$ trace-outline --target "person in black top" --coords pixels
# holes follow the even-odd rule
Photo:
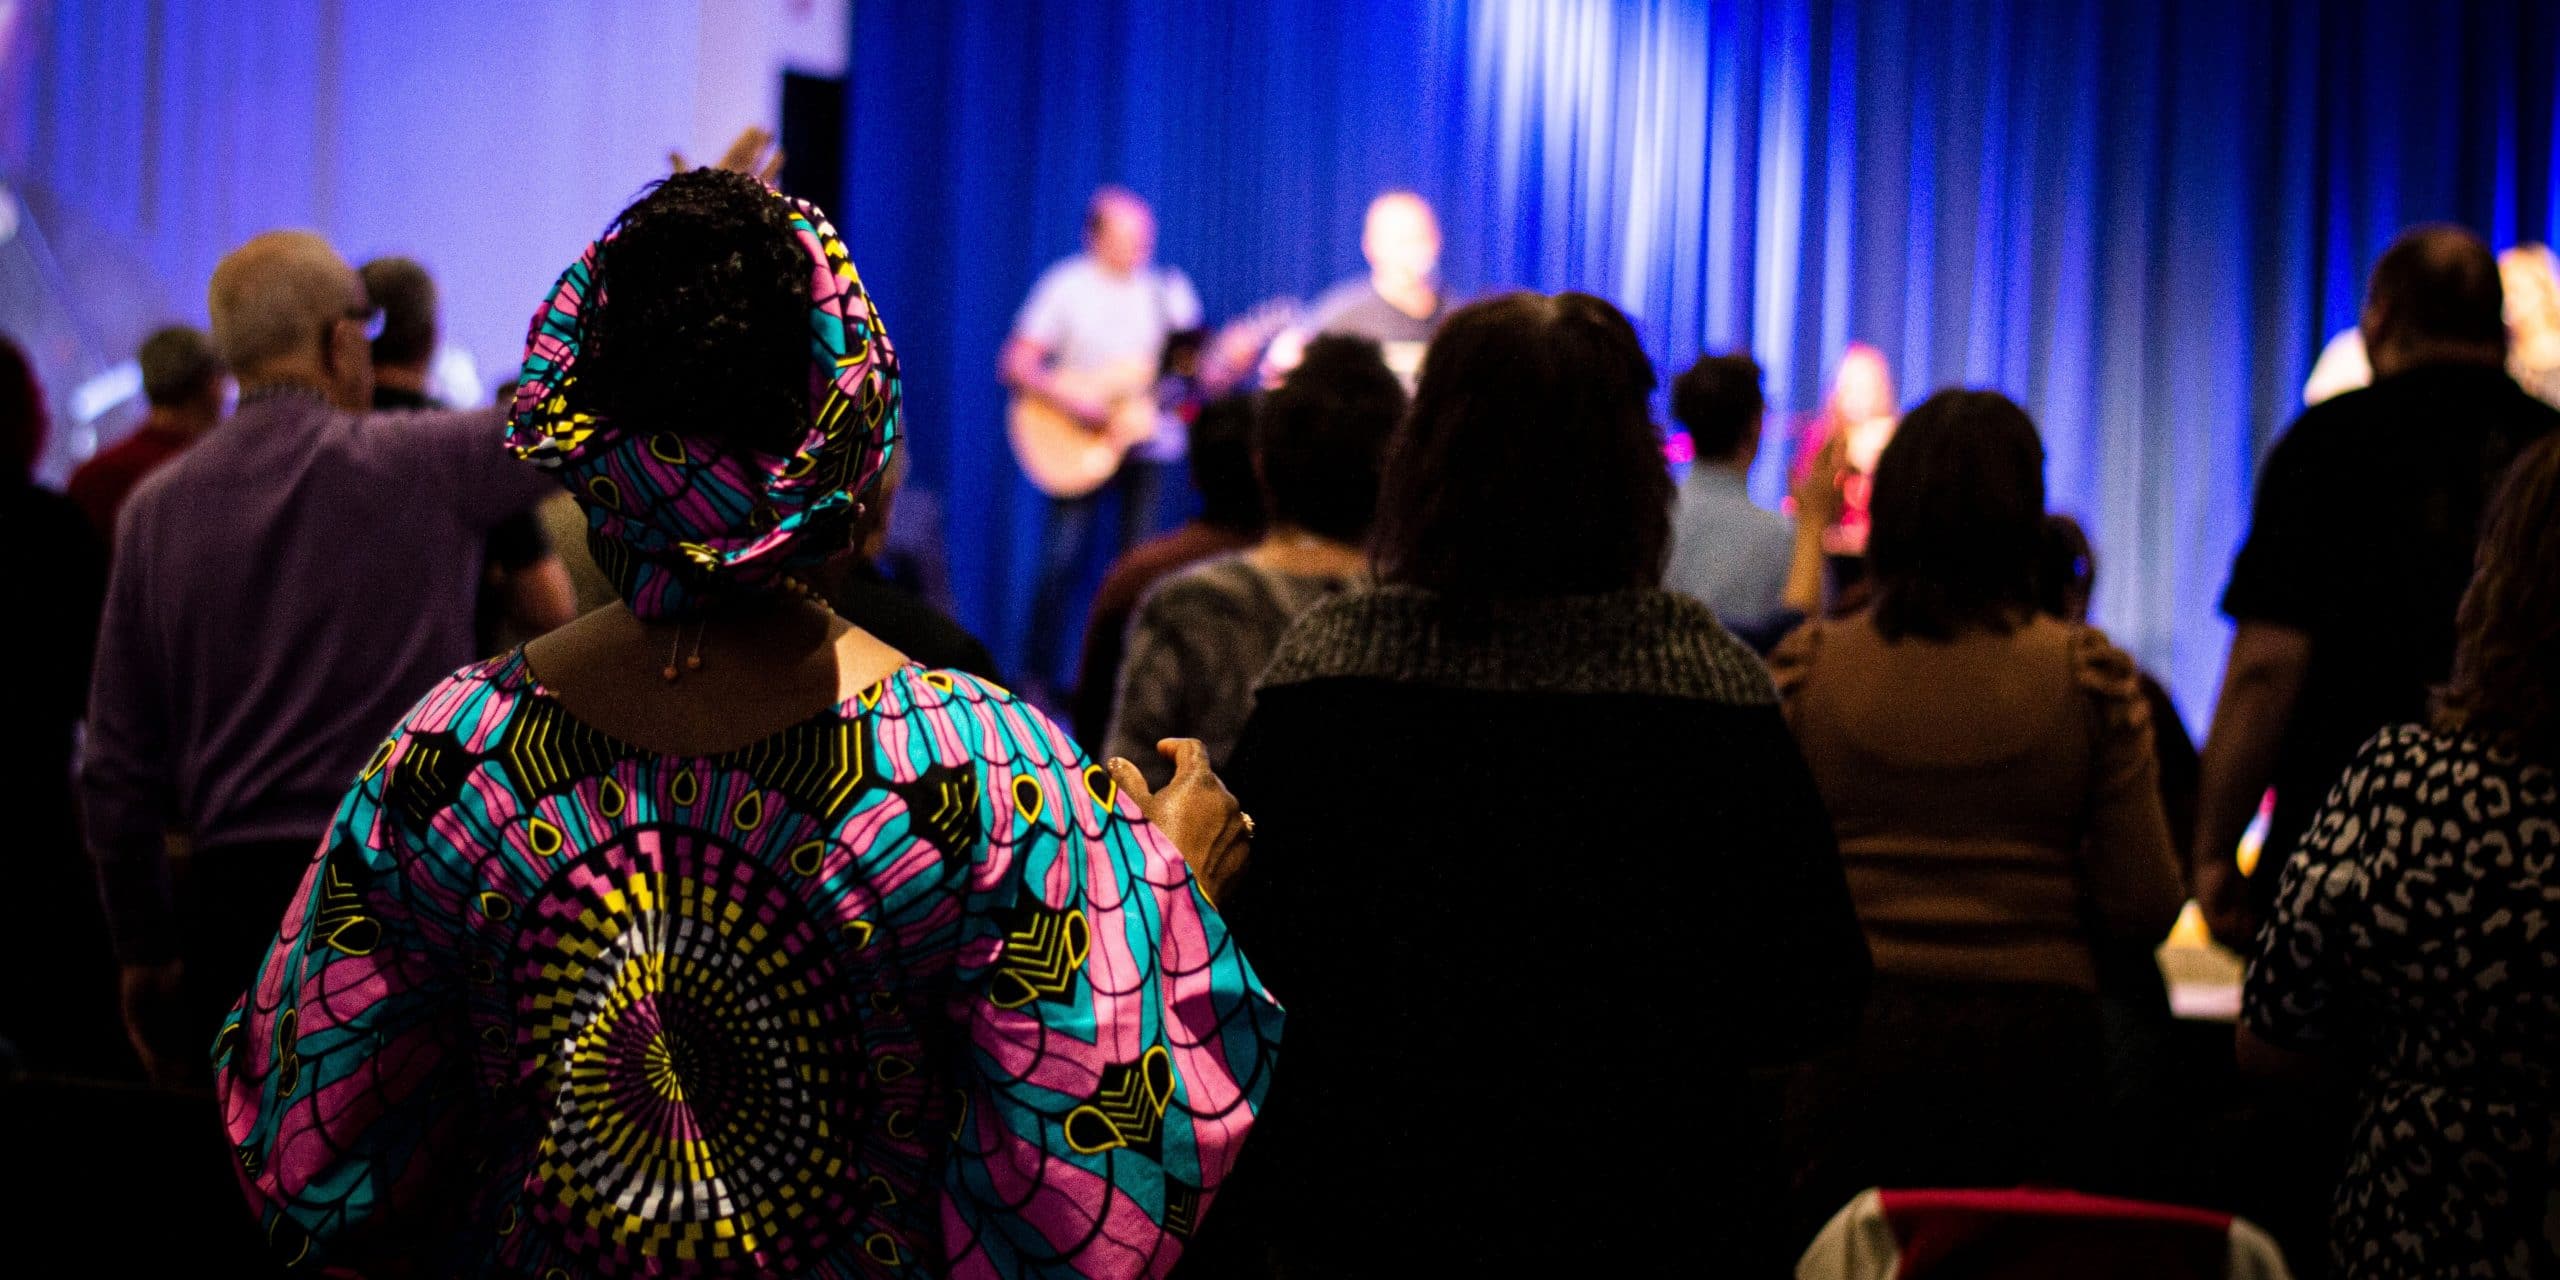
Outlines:
[[[2458,227],[2431,224],[2404,232],[2375,265],[2360,323],[2376,381],[2304,411],[2263,465],[2250,532],[2233,566],[2221,608],[2237,625],[2201,767],[2193,881],[2214,933],[2245,950],[2309,818],[2365,740],[2387,725],[2425,718],[2429,690],[2449,676],[2458,601],[2471,574],[2481,513],[2496,482],[2523,449],[2560,426],[2560,413],[2529,396],[2506,373],[2507,332],[2497,262],[2480,239]],[[2269,786],[2276,791],[2274,815],[2253,883],[2242,885],[2231,853]]]
[[[1443,235],[1429,202],[1410,190],[1384,192],[1371,202],[1364,218],[1361,247],[1370,268],[1368,275],[1343,281],[1323,292],[1311,306],[1309,327],[1314,333],[1351,335],[1379,342],[1385,360],[1410,393],[1416,381],[1423,353],[1451,306],[1437,274]]]
[[[14,1064],[97,1075],[130,1069],[115,1010],[115,967],[78,829],[72,786],[72,760],[96,643],[107,576],[107,546],[77,505],[29,477],[46,437],[45,401],[31,364],[14,341],[0,335],[0,560],[13,582],[10,631],[17,676],[0,689],[0,801],[11,815],[8,851],[12,899],[20,908],[0,936],[0,962],[13,977],[0,987],[0,1093]]]
[[[905,454],[894,454],[862,519],[859,546],[827,566],[822,591],[832,610],[928,668],[959,670],[999,685],[1003,683],[992,655],[978,638],[880,570],[878,560],[886,549],[892,502],[905,477]]]
[[[491,529],[486,545],[487,575],[480,594],[476,630],[480,649],[487,654],[560,626],[576,616],[575,595],[566,568],[554,551],[535,509],[529,509]],[[381,331],[371,344],[375,375],[373,404],[376,409],[446,409],[426,392],[438,339],[438,295],[433,279],[420,264],[407,258],[387,257],[370,260],[359,269],[370,301],[381,313]]]
[[[1823,802],[1759,660],[1696,601],[1661,590],[1672,486],[1647,407],[1654,376],[1631,325],[1603,299],[1514,293],[1454,312],[1425,359],[1418,394],[1386,452],[1372,546],[1380,585],[1339,595],[1302,616],[1279,645],[1233,757],[1228,782],[1257,823],[1251,863],[1218,905],[1292,1023],[1263,1118],[1191,1260],[1210,1276],[1276,1263],[1285,1275],[1600,1274],[1658,1270],[1665,1255],[1697,1257],[1714,1274],[1783,1274],[1789,1242],[1774,1236],[1783,1192],[1768,1076],[1754,1073],[1840,1041],[1856,1027],[1870,969]]]

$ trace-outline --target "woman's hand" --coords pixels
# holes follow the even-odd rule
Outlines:
[[[771,131],[750,125],[733,139],[717,163],[710,167],[747,174],[772,187],[778,182],[785,158]],[[672,151],[669,156],[671,171],[679,173],[689,171],[693,166],[681,151]]]
[[[1844,512],[1846,503],[1840,476],[1845,467],[1848,430],[1843,426],[1829,431],[1809,464],[1798,468],[1791,490],[1799,525],[1822,530],[1837,524]]]
[[[1212,769],[1202,743],[1198,739],[1176,738],[1159,741],[1157,751],[1175,763],[1175,774],[1160,792],[1151,790],[1136,765],[1115,756],[1106,766],[1119,787],[1130,795],[1149,822],[1163,830],[1185,860],[1213,903],[1225,893],[1248,863],[1252,822]]]

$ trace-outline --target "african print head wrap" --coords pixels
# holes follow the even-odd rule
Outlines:
[[[637,617],[660,618],[689,614],[711,599],[770,591],[848,545],[860,494],[878,479],[898,435],[901,395],[896,356],[846,249],[822,212],[808,202],[776,193],[812,266],[810,426],[795,450],[783,456],[672,430],[630,431],[588,410],[577,367],[602,239],[568,268],[533,320],[506,438],[514,453],[555,474],[586,510],[596,563]]]

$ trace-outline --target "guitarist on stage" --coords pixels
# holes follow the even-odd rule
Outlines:
[[[1044,531],[1041,563],[1032,605],[1029,668],[1038,686],[1056,680],[1065,640],[1080,633],[1081,617],[1069,608],[1075,583],[1091,555],[1108,506],[1117,506],[1113,555],[1151,534],[1168,480],[1176,476],[1185,452],[1185,426],[1169,406],[1138,414],[1132,431],[1130,401],[1140,394],[1153,398],[1168,337],[1200,327],[1203,305],[1180,269],[1153,264],[1156,224],[1147,202],[1122,187],[1104,186],[1087,205],[1084,253],[1056,263],[1041,275],[1019,313],[1000,357],[999,378],[1016,396],[1045,406],[1097,436],[1128,444],[1126,460],[1098,489],[1066,496],[1024,458],[1026,469],[1050,496]],[[1196,372],[1199,396],[1215,396],[1234,383],[1241,370],[1212,351]],[[1095,391],[1096,380],[1121,383],[1112,393]]]

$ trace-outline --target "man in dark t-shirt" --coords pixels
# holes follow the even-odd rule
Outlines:
[[[981,641],[921,597],[890,579],[877,565],[887,550],[893,505],[906,475],[907,453],[903,450],[892,453],[878,487],[867,500],[854,548],[822,569],[818,582],[832,611],[928,668],[959,670],[994,683],[1004,683],[991,655]]]
[[[1363,222],[1362,252],[1371,269],[1365,277],[1343,281],[1319,296],[1311,308],[1309,328],[1316,333],[1345,334],[1377,341],[1388,364],[1411,393],[1424,350],[1450,307],[1436,273],[1443,239],[1432,207],[1413,191],[1390,191],[1372,200]]]
[[[2270,902],[2278,876],[2309,820],[2365,739],[2390,724],[2426,718],[2431,690],[2449,676],[2457,605],[2472,573],[2478,523],[2500,477],[2523,448],[2560,426],[2560,414],[2523,392],[2504,371],[2507,336],[2497,265],[2485,245],[2460,227],[2432,226],[2409,230],[2392,245],[2374,269],[2361,324],[2377,380],[2305,411],[2281,438],[2262,468],[2250,533],[2235,561],[2221,607],[2237,625],[2202,766],[2195,853],[2196,892],[2217,937],[2243,949]],[[2231,853],[2270,785],[2276,793],[2273,820],[2251,883],[2241,883]]]

